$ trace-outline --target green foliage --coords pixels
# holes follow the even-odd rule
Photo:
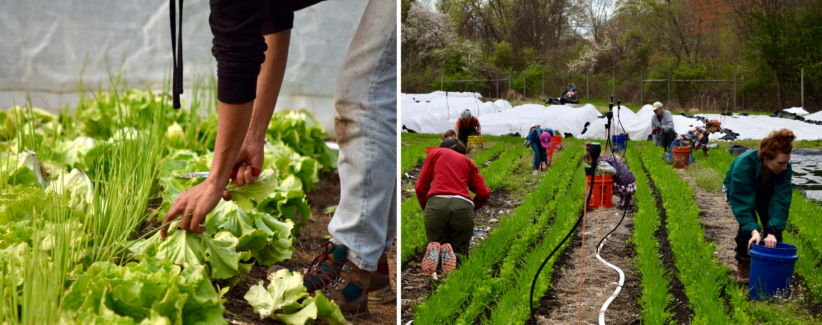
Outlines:
[[[499,67],[506,70],[511,68],[513,49],[510,43],[503,41],[495,44],[493,54],[490,59],[490,62]]]
[[[541,93],[542,89],[542,77],[544,73],[552,74],[553,72],[550,67],[547,68],[535,63],[529,66],[523,73],[513,79],[511,85],[513,89],[523,90],[523,87],[527,87],[526,91],[526,95],[530,94],[533,96],[538,93]]]
[[[203,267],[191,265],[184,269],[167,261],[145,258],[139,263],[131,263],[121,266],[106,262],[95,263],[85,273],[80,275],[67,291],[63,304],[65,314],[63,319],[66,323],[79,324],[162,324],[225,324],[222,314],[224,309],[220,302],[220,297],[213,288]]]
[[[286,269],[282,269],[273,274],[273,278],[268,287],[264,288],[262,280],[258,285],[252,286],[244,297],[254,309],[256,313],[260,314],[263,318],[268,317],[285,323],[289,325],[301,325],[317,319],[322,318],[332,325],[347,324],[337,305],[321,294],[311,297],[303,284],[302,276],[297,272],[292,272]]]

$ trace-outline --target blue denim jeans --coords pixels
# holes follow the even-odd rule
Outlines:
[[[678,141],[673,141],[670,146],[669,149],[669,153],[672,160],[673,158],[673,152],[672,154],[673,147],[678,146],[682,146],[682,143]],[[689,163],[694,163],[693,151],[692,150],[689,154]]]
[[[333,243],[348,247],[348,259],[360,268],[367,271],[376,271],[379,257],[385,251],[391,250],[396,231],[397,189],[397,127],[396,0],[370,0],[367,6],[336,79],[335,90],[335,106],[339,116],[335,118],[335,136],[340,149],[338,164],[341,186],[341,196],[340,203],[328,227]]]
[[[540,166],[540,162],[545,162],[547,165],[547,154],[544,148],[537,142],[532,142],[531,145],[532,150],[533,150],[535,155],[533,165],[533,170],[537,170]]]

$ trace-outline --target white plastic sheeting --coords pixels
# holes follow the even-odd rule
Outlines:
[[[593,105],[585,105],[576,108],[564,105],[549,106],[530,104],[513,107],[507,101],[499,100],[493,103],[481,101],[479,94],[470,94],[448,93],[447,103],[443,91],[429,94],[402,94],[402,123],[407,129],[422,133],[441,133],[454,128],[460,112],[465,109],[471,110],[473,116],[478,116],[483,134],[498,135],[518,133],[524,138],[531,125],[536,124],[571,134],[577,138],[603,139],[606,135],[605,125],[606,119],[597,117],[601,115]],[[764,139],[771,131],[786,128],[791,129],[799,140],[811,140],[822,139],[822,126],[810,124],[799,121],[762,115],[754,116],[721,116],[717,114],[702,114],[708,119],[716,119],[722,121],[722,128],[726,127],[739,134],[738,139]],[[646,140],[652,132],[651,121],[654,115],[652,105],[646,105],[636,112],[627,107],[614,108],[614,118],[611,127],[611,134],[627,134],[631,139]],[[673,115],[676,134],[683,134],[693,127],[704,124],[699,120],[679,115]],[[726,134],[716,133],[709,138],[718,139]]]
[[[26,103],[27,93],[31,93],[33,104],[53,111],[76,100],[77,82],[85,61],[83,78],[86,89],[97,90],[100,83],[106,90],[110,73],[115,75],[122,68],[125,73],[122,81],[130,88],[161,90],[164,77],[168,75],[172,57],[171,48],[168,0],[107,1],[103,0],[72,0],[58,1],[31,0],[27,1],[4,1],[0,13],[0,44],[5,44],[0,59],[0,107],[7,108],[16,103]],[[337,0],[323,2],[296,13],[289,51],[287,68],[278,107],[289,108],[305,108],[314,113],[329,130],[333,130],[333,117],[337,114],[332,103],[335,78],[368,1]],[[184,88],[190,89],[195,75],[213,75],[217,63],[211,54],[212,36],[208,23],[209,3],[204,0],[190,0],[184,2],[183,19]]]
[[[794,114],[795,114],[798,116],[804,116],[809,114],[809,112],[808,112],[801,107],[791,107],[793,108],[784,109],[784,111]]]
[[[808,119],[818,121],[822,121],[822,111],[817,112],[803,117],[806,119]]]

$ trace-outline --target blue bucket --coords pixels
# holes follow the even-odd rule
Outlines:
[[[798,259],[797,246],[779,242],[775,248],[771,248],[764,246],[764,241],[760,241],[763,245],[752,244],[750,252],[751,260],[751,264],[749,286],[749,296],[753,299],[761,301],[771,299],[775,294],[786,298],[790,296],[790,289],[795,263]]]
[[[613,135],[612,138],[613,145],[612,146],[614,152],[620,152],[625,150],[626,148],[627,140],[626,135]]]

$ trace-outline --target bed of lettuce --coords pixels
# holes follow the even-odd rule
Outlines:
[[[0,112],[0,324],[60,323],[65,324],[225,324],[221,295],[238,282],[255,264],[270,266],[291,258],[293,241],[311,215],[305,194],[314,187],[321,173],[336,169],[337,154],[324,144],[327,132],[308,111],[276,111],[269,124],[265,149],[265,167],[256,183],[242,187],[227,186],[233,201],[222,201],[206,218],[207,233],[198,234],[172,229],[167,240],[161,241],[156,227],[179,194],[205,179],[183,179],[175,177],[183,173],[209,171],[217,124],[213,92],[196,88],[188,109],[174,110],[168,98],[139,90],[109,93],[98,92],[56,115],[31,106],[16,106]],[[278,312],[277,319],[290,324],[301,324],[321,316],[333,323],[344,322],[334,302],[308,300],[300,293],[300,302]],[[292,292],[302,286],[298,280],[275,285],[281,290]],[[275,317],[273,308],[265,316]]]

